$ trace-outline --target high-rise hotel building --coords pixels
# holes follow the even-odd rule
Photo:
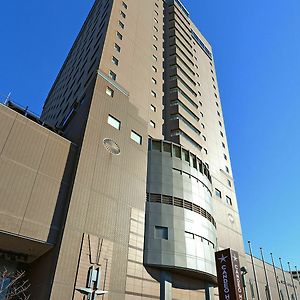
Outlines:
[[[45,102],[41,118],[37,119],[10,103],[11,108],[1,105],[0,164],[1,177],[0,182],[1,217],[0,222],[1,264],[12,270],[23,267],[30,278],[32,299],[39,300],[99,299],[122,300],[181,299],[213,299],[217,294],[214,252],[229,247],[240,253],[242,261],[246,262],[233,178],[212,50],[211,46],[193,23],[186,8],[177,0],[96,0],[55,81]]]

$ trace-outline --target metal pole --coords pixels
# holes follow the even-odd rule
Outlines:
[[[298,282],[299,287],[297,288],[300,288],[300,282],[299,273],[296,265],[295,268],[297,276]]]
[[[4,105],[5,104],[6,105],[10,99],[11,93],[11,91],[6,98],[5,101]]]
[[[251,246],[251,242],[249,240],[248,242],[249,248],[251,259],[253,270],[254,278],[257,292],[257,296],[258,300],[260,300],[259,286],[258,285],[256,273],[253,257],[252,252]]]
[[[279,298],[280,300],[281,298],[280,288],[279,286],[278,279],[276,271],[275,263],[274,262],[273,255],[274,254],[270,253],[272,261],[273,268],[276,282],[278,292]]]
[[[297,300],[298,297],[297,296],[296,290],[293,278],[293,275],[290,267],[290,263],[288,261],[288,266],[291,278],[293,288],[295,295],[296,300]]]
[[[264,249],[260,248],[261,255],[263,264],[264,271],[266,280],[267,288],[269,294],[270,300],[272,300],[271,290],[270,287],[268,277],[266,268],[265,263],[263,252],[263,250]]]
[[[288,299],[290,299],[288,288],[287,283],[284,272],[282,264],[282,261],[280,257],[279,259],[280,263],[283,276],[285,284],[287,295]]]

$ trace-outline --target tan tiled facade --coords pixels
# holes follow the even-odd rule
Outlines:
[[[0,106],[0,266],[26,270],[31,284],[31,298],[37,300],[101,299],[114,300],[143,300],[158,299],[189,300],[218,298],[213,252],[226,248],[232,248],[240,253],[242,263],[249,271],[247,279],[248,299],[258,298],[253,286],[252,264],[249,257],[245,254],[220,98],[211,46],[192,22],[188,12],[179,0],[96,0],[45,102],[40,120],[12,105]],[[260,260],[255,260],[262,299],[266,299],[264,274]],[[268,265],[272,298],[276,300],[276,283],[272,268]],[[288,287],[292,299],[291,281]]]

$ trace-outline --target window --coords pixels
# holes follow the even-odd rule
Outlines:
[[[106,90],[106,94],[111,97],[113,97],[114,93],[114,90],[109,87],[107,87]]]
[[[112,62],[113,64],[118,66],[119,64],[119,60],[115,57],[113,55],[112,60]]]
[[[230,197],[226,196],[226,202],[228,205],[232,205],[232,201]]]
[[[206,155],[208,154],[208,150],[205,148],[203,148],[204,151]]]
[[[203,135],[202,136],[204,141],[207,141],[206,137]]]
[[[201,126],[204,130],[205,129],[205,125],[202,123],[201,122]]]
[[[157,33],[158,31],[158,30],[156,26],[153,26],[154,29]]]
[[[152,78],[152,83],[156,85],[157,83],[156,79]]]
[[[232,185],[230,180],[227,180],[229,188],[230,187],[232,186]]]
[[[150,124],[150,126],[154,128],[156,127],[155,121],[154,123],[151,119]]]
[[[123,0],[122,5],[126,10],[128,7],[127,5]]]
[[[110,114],[108,117],[108,124],[117,129],[118,130],[120,130],[121,126],[121,122],[112,116]]]
[[[226,147],[224,143],[222,143],[222,146],[225,150]]]
[[[157,61],[157,57],[154,55],[152,56],[155,61]]]
[[[120,20],[119,22],[119,25],[123,30],[125,26]]]
[[[153,66],[152,65],[152,70],[155,72],[157,72],[157,68]]]
[[[123,38],[122,34],[117,31],[116,34],[116,35],[121,41]]]
[[[222,124],[220,120],[219,123],[220,127],[222,127]]]
[[[156,107],[155,106],[151,104],[150,107],[150,109],[154,112],[156,112]]]
[[[153,48],[157,51],[158,50],[157,46],[153,45]]]
[[[168,228],[166,227],[159,226],[155,226],[155,238],[157,239],[161,239],[168,240]]]
[[[221,116],[219,111],[217,111],[217,115],[220,117]]]
[[[222,131],[220,131],[220,134],[223,138],[224,136],[224,135]]]
[[[121,10],[120,15],[124,18],[126,18],[126,14],[122,11]]]
[[[224,155],[224,159],[227,160],[227,155],[226,154],[222,154]]]
[[[116,80],[116,74],[112,71],[110,69],[109,76],[112,80]]]
[[[157,23],[159,23],[157,19],[155,17],[154,19],[155,23],[159,24]]]
[[[225,165],[226,172],[229,173],[229,168],[226,166]]]
[[[215,188],[215,193],[217,197],[222,198],[222,195],[220,190],[216,189]]]
[[[141,136],[135,132],[133,131],[131,131],[131,139],[136,142],[136,143],[141,145],[142,143],[142,136]]]
[[[121,51],[121,47],[117,44],[116,45],[115,43],[114,48],[117,52],[120,52]]]
[[[151,95],[156,98],[157,96],[156,92],[152,91],[151,90]]]
[[[157,41],[158,41],[158,40],[157,36],[153,35],[153,39]]]
[[[218,96],[215,92],[214,96],[215,94],[215,98],[218,98]]]
[[[215,103],[218,108],[219,106],[219,105],[216,101]]]

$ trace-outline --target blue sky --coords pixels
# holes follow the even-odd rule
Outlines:
[[[277,258],[283,256],[284,262],[291,261],[293,267],[296,263],[300,267],[299,215],[300,163],[298,151],[300,147],[299,120],[300,100],[300,40],[300,4],[299,0],[208,1],[184,0],[193,20],[213,46],[226,125],[245,241],[251,239],[256,255],[260,246],[264,248],[267,257],[271,250]],[[0,57],[0,96],[12,92],[12,98],[18,103],[29,106],[32,111],[40,113],[43,102],[94,0],[55,0],[47,1],[33,0],[23,1],[12,0],[0,2],[0,33],[1,38]]]

